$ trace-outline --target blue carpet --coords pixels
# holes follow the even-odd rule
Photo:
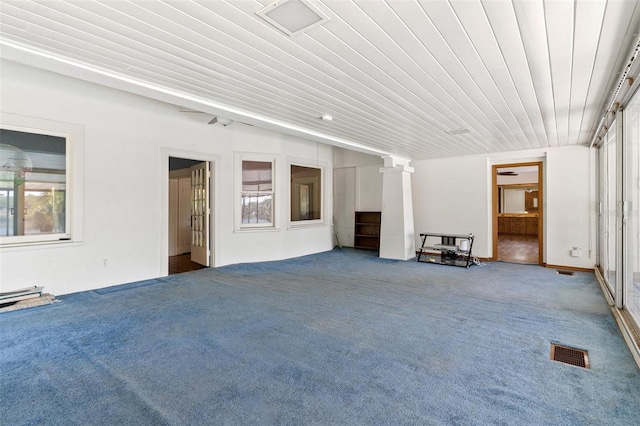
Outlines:
[[[229,266],[63,296],[60,303],[0,315],[0,425],[44,425],[263,425],[276,424],[303,425],[419,425],[548,425],[636,425],[640,416],[640,373],[624,343],[593,274],[559,275],[553,270],[534,266],[494,263],[468,269],[421,263],[383,260],[368,252],[345,249],[285,261]],[[588,370],[548,360],[551,342],[588,350],[592,369]]]

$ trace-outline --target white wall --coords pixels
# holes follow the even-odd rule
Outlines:
[[[476,236],[473,253],[482,258],[492,258],[492,180],[491,173],[492,165],[534,161],[543,161],[544,177],[544,259],[547,264],[585,268],[593,268],[595,261],[595,190],[590,163],[594,161],[594,151],[582,146],[575,146],[542,150],[413,162],[415,170],[412,181],[414,208],[415,233],[430,232],[464,234],[472,233]],[[581,248],[581,257],[572,257],[570,253],[572,246]]]
[[[384,164],[381,157],[348,150],[340,148],[334,148],[335,204],[334,214],[340,245],[352,247],[354,242],[353,236],[355,211],[382,211],[382,175],[379,170]]]
[[[596,150],[582,147],[549,150],[547,157],[546,178],[544,191],[545,211],[545,231],[547,264],[593,268],[596,263],[596,227],[595,170],[594,166]],[[578,247],[580,251],[580,257],[571,257],[571,251],[572,247]]]
[[[413,206],[416,240],[416,247],[420,247],[419,234],[424,232],[437,233],[466,234],[473,233],[475,237],[473,253],[481,257],[490,257],[489,244],[490,232],[490,212],[487,208],[491,185],[488,180],[487,157],[475,156],[457,158],[412,162],[415,171],[412,177]]]
[[[46,291],[57,295],[166,275],[168,247],[168,157],[173,156],[213,161],[214,179],[213,196],[214,266],[243,262],[283,259],[332,249],[331,217],[332,211],[332,147],[236,123],[230,126],[206,125],[211,116],[177,112],[180,108],[101,86],[3,60],[1,77],[2,91],[0,102],[1,112],[65,123],[84,129],[83,182],[82,202],[84,207],[82,240],[62,244],[0,248],[0,290],[6,290],[41,284]],[[234,189],[235,152],[267,153],[276,160],[276,229],[256,232],[234,230],[234,204],[238,202]],[[289,190],[288,166],[290,161],[324,166],[324,224],[294,229],[288,224]]]

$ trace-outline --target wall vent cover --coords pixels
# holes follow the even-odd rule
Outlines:
[[[551,344],[551,350],[550,359],[556,361],[588,369],[590,368],[589,364],[588,353],[587,351],[569,347],[553,344]]]

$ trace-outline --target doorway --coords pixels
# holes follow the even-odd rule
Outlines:
[[[210,178],[209,163],[185,158],[169,157],[169,202],[168,211],[169,215],[168,256],[168,274],[172,274],[186,272],[208,267],[210,263],[210,251],[209,247],[210,231],[210,213],[209,198]]]
[[[542,162],[493,165],[493,260],[525,264],[534,264],[543,265],[543,195]]]

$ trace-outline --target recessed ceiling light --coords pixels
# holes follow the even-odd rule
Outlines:
[[[279,0],[263,8],[256,13],[268,22],[288,35],[293,36],[299,34],[317,26],[329,20],[329,18],[320,11],[317,7],[307,0]]]
[[[447,131],[445,132],[451,135],[454,135],[468,133],[470,132],[470,130],[465,128],[458,128],[460,129],[455,129]]]
[[[333,119],[333,117],[331,115],[327,114],[323,114],[321,117],[322,120],[327,121],[332,121]]]

